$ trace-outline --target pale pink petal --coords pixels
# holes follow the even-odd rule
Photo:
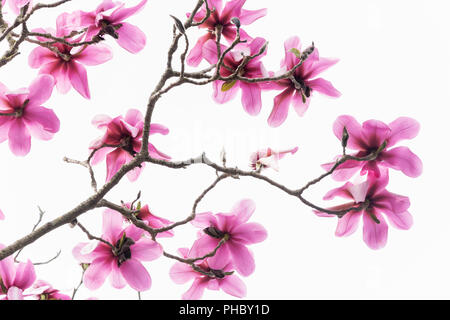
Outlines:
[[[253,10],[248,10],[242,9],[239,18],[242,25],[248,25],[254,22],[254,21],[263,17],[267,14],[267,9],[263,8],[265,9]]]
[[[209,62],[210,64],[214,64],[217,63],[218,59],[217,52],[217,45],[215,41],[213,38],[208,39],[204,40],[206,41],[202,47],[202,54],[203,58]],[[226,49],[225,45],[221,45],[221,52],[224,52]],[[227,58],[230,55],[226,55]]]
[[[44,140],[48,140],[53,137],[53,134],[59,131],[60,126],[60,122],[53,110],[42,107],[31,107],[27,108],[24,114],[24,121],[32,136],[36,138]]]
[[[156,242],[150,239],[142,238],[140,240],[130,247],[132,256],[132,258],[144,261],[150,261],[154,260],[158,258],[162,255],[163,251],[162,247]]]
[[[38,68],[45,64],[52,62],[59,62],[59,59],[53,52],[46,48],[42,47],[39,46],[32,50],[32,51],[29,56],[28,61],[30,67],[33,68]]]
[[[370,185],[369,181],[365,181],[365,182],[353,185],[351,183],[348,187],[348,190],[351,194],[353,198],[356,203],[361,203],[365,201],[367,196]]]
[[[322,78],[317,78],[317,79],[305,81],[306,84],[314,91],[316,91],[328,96],[333,97],[340,97],[341,93],[336,89],[334,87],[330,82]]]
[[[69,76],[70,82],[75,90],[79,92],[84,98],[89,99],[90,99],[90,94],[86,69],[80,64],[73,61],[72,62],[68,64]]]
[[[293,104],[294,109],[299,116],[302,117],[307,110],[309,106],[311,98],[306,98],[306,100],[307,101],[303,102],[303,98],[301,92],[298,90],[296,90],[293,96],[292,102]]]
[[[196,67],[200,64],[203,58],[203,46],[207,40],[214,38],[213,37],[213,36],[209,31],[208,33],[198,39],[197,43],[195,45],[189,53],[187,57],[186,61],[189,66]],[[216,55],[216,61],[217,59],[217,53]]]
[[[231,212],[235,214],[241,223],[246,223],[249,219],[253,214],[256,208],[256,205],[254,201],[250,199],[245,199],[243,200],[242,200],[236,204],[234,206]]]
[[[391,212],[396,213],[401,213],[407,210],[410,206],[410,202],[408,197],[392,193],[384,189],[380,192],[377,192],[376,196],[371,197],[372,202],[375,207],[382,209],[383,213],[385,208],[386,209]]]
[[[192,258],[198,258],[203,256],[213,251],[216,247],[219,241],[219,239],[214,238],[206,234],[204,234],[204,235],[195,241],[189,253],[189,257]],[[217,255],[222,251],[225,246],[222,246],[213,258],[217,258]]]
[[[145,165],[145,163],[144,163],[139,166],[141,167],[137,167],[130,171],[126,174],[130,182],[132,182],[136,181],[139,177]]]
[[[9,145],[10,149],[14,155],[19,156],[24,156],[28,154],[31,148],[31,138],[29,133],[22,119],[17,119],[11,123],[9,132],[8,136],[9,140]]]
[[[240,87],[242,90],[242,104],[244,108],[247,113],[253,116],[257,115],[260,111],[262,106],[261,95],[261,89],[257,83],[247,83],[240,80]]]
[[[95,153],[91,160],[91,164],[94,165],[95,165],[103,161],[107,154],[111,152],[114,148],[107,147],[103,147],[95,152]]]
[[[230,275],[223,278],[225,279],[220,280],[220,286],[223,291],[231,295],[236,297],[241,298],[245,297],[246,293],[246,287],[244,283],[238,276],[234,275]]]
[[[285,57],[283,61],[282,62],[282,66],[284,66],[289,70],[295,65],[298,59],[293,52],[289,51],[294,48],[300,50],[301,50],[301,43],[299,37],[295,36],[294,36],[285,41],[284,45],[285,53]]]
[[[183,284],[197,277],[199,274],[192,269],[193,268],[188,265],[183,263],[175,263],[171,268],[169,272],[170,278],[177,284]]]
[[[170,156],[156,149],[153,144],[149,143],[148,146],[149,151],[149,155],[153,158],[161,160],[170,160],[171,158]]]
[[[89,266],[85,272],[83,278],[83,282],[86,287],[90,290],[95,290],[101,287],[112,270],[112,264],[116,263],[115,259],[111,258],[101,257],[94,260]]]
[[[53,77],[49,75],[39,75],[31,84],[29,88],[29,94],[28,96],[29,102],[27,106],[27,112],[30,106],[39,106],[50,98],[55,84],[55,81]]]
[[[233,263],[235,267],[237,272],[244,276],[248,276],[254,272],[255,268],[255,262],[253,257],[249,250],[246,246],[231,241],[226,243],[226,244],[229,249],[230,254],[233,260]]]
[[[275,97],[274,101],[274,105],[271,113],[268,119],[268,122],[271,127],[277,127],[281,125],[286,119],[288,114],[289,108],[294,90],[293,88],[289,87],[281,93]]]
[[[35,282],[36,278],[35,270],[34,267],[33,263],[29,260],[28,259],[27,263],[19,263],[19,264],[16,270],[16,276],[15,274],[14,284],[15,286],[24,290],[28,288]]]
[[[111,22],[116,23],[121,22],[127,18],[133,15],[138,13],[139,11],[143,9],[143,8],[147,2],[147,0],[142,0],[140,3],[133,7],[128,8],[120,7],[111,14],[110,19]]]
[[[159,134],[166,135],[169,133],[169,129],[165,126],[160,124],[152,123],[150,126],[150,135],[155,134]]]
[[[346,213],[343,217],[338,219],[337,229],[336,227],[335,235],[339,237],[348,236],[355,232],[357,229],[361,217],[362,211],[356,212],[351,211],[351,212]]]
[[[112,50],[107,46],[103,44],[97,44],[95,45],[91,45],[84,48],[82,52],[74,55],[73,59],[77,60],[76,61],[88,66],[93,66],[101,64],[106,62],[112,59],[113,55]]]
[[[380,159],[384,161],[383,165],[388,166],[387,167],[402,171],[406,175],[414,178],[420,176],[422,172],[423,165],[421,160],[415,154],[411,152],[409,148],[405,147],[397,147],[381,153]]]
[[[395,227],[401,230],[409,230],[411,227],[413,223],[413,218],[411,214],[407,211],[406,211],[399,213],[395,213],[387,211],[383,212],[385,213],[387,217],[389,222]]]
[[[112,118],[110,116],[101,114],[102,115],[96,115],[91,122],[93,125],[100,129],[101,128],[107,126],[112,120]]]
[[[129,109],[126,114],[125,117],[125,121],[132,126],[136,126],[138,123],[142,123],[144,120],[144,119],[141,112],[139,110],[135,109]],[[153,125],[152,123],[151,127]],[[152,130],[151,128],[150,131]]]
[[[122,22],[122,26],[117,30],[118,37],[117,41],[120,46],[131,53],[135,54],[141,51],[145,47],[146,43],[146,35],[137,27],[133,25],[128,23]]]
[[[102,220],[102,232],[103,236],[106,240],[111,242],[114,244],[118,239],[123,227],[123,219],[122,215],[118,212],[110,209],[106,209],[102,215],[103,219]]]
[[[411,118],[405,117],[400,117],[388,125],[392,129],[388,138],[388,146],[393,146],[398,142],[405,139],[412,139],[418,135],[420,128],[420,124],[415,120]]]
[[[125,287],[127,283],[126,282],[122,275],[118,266],[117,263],[112,263],[112,271],[109,279],[112,286],[113,287],[117,289],[121,289]]]
[[[12,287],[10,287],[7,292],[7,299],[10,300],[24,300],[23,294],[23,290],[14,286]]]
[[[125,261],[120,267],[120,271],[122,275],[125,279],[128,284],[135,290],[141,292],[150,289],[152,281],[150,276],[148,272],[141,262],[132,258]]]
[[[100,245],[99,243],[91,242],[85,242],[83,243],[79,243],[72,251],[73,256],[81,263],[92,263],[96,258],[103,257],[107,257],[112,255],[111,249],[105,245]]]
[[[379,224],[374,221],[368,213],[364,212],[363,217],[363,240],[371,249],[375,250],[383,248],[386,245],[388,233],[388,227],[384,219],[381,214],[380,214],[375,211],[372,212],[380,222]]]
[[[199,228],[204,228],[212,226],[217,226],[217,219],[211,212],[207,212],[205,213],[197,213],[194,220],[191,221],[191,224]]]
[[[214,101],[220,104],[223,104],[231,100],[235,97],[237,93],[239,88],[239,84],[237,83],[227,91],[222,91],[222,85],[226,82],[218,80],[213,82],[213,97]]]
[[[340,187],[333,189],[326,193],[326,195],[322,198],[325,200],[331,200],[335,198],[336,196],[341,197],[347,199],[353,199],[353,195],[350,193],[349,188],[353,185],[349,182],[346,183],[346,184]]]
[[[261,225],[257,223],[246,223],[238,226],[232,230],[232,241],[237,241],[243,244],[249,244],[258,243],[264,241],[267,237],[267,230]]]
[[[339,59],[320,58],[317,62],[313,64],[311,70],[309,70],[303,75],[305,79],[310,79],[315,77],[316,76],[329,68],[339,62]]]
[[[197,300],[201,298],[205,289],[208,284],[208,278],[204,277],[205,278],[199,278],[195,279],[193,283],[186,293],[184,293],[182,297],[183,300]]]

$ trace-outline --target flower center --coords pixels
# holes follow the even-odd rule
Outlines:
[[[122,138],[120,142],[120,148],[128,152],[128,153],[134,157],[135,156],[137,152],[134,150],[133,145],[133,140],[131,136],[127,136],[123,138]]]
[[[125,236],[127,235],[124,233],[120,240],[117,241],[113,250],[113,254],[117,257],[117,263],[119,268],[125,261],[129,260],[132,256],[130,247],[135,244],[134,240]]]
[[[304,81],[300,76],[296,75],[294,75],[294,78],[297,83],[294,83],[297,90],[301,90],[302,94],[307,98],[309,98],[311,94],[312,90],[309,86],[306,85]]]
[[[223,232],[215,227],[211,226],[204,229],[203,228],[203,232],[212,237],[218,239],[226,238],[227,241],[230,237],[228,233]]]
[[[101,40],[103,35],[107,34],[114,38],[114,39],[118,39],[119,37],[118,33],[115,31],[118,30],[122,25],[123,24],[114,25],[109,21],[107,19],[103,19],[99,21],[99,25],[101,28],[101,29],[98,35],[101,38]]]

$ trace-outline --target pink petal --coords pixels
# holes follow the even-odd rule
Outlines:
[[[382,191],[377,193],[376,196],[372,196],[371,198],[373,206],[380,208],[383,213],[386,208],[389,212],[397,213],[401,213],[406,211],[410,206],[410,202],[408,197],[400,195],[395,194],[383,189]]]
[[[254,21],[263,17],[267,14],[267,9],[263,8],[265,9],[253,10],[248,10],[242,9],[239,18],[242,25],[248,25],[254,22]]]
[[[94,260],[89,266],[85,272],[83,278],[84,285],[90,290],[95,290],[101,287],[111,272],[113,267],[112,264],[116,263],[115,259],[101,257]]]
[[[144,120],[142,113],[139,110],[135,109],[129,109],[126,114],[125,117],[125,121],[132,126],[136,126],[138,124],[143,122]]]
[[[246,287],[244,283],[238,276],[234,275],[230,275],[223,278],[225,279],[220,280],[220,286],[223,291],[231,295],[236,297],[241,298],[245,297],[246,293]]]
[[[215,41],[214,39],[210,37],[209,40],[205,39],[206,42],[203,44],[202,49],[202,57],[210,63],[210,64],[214,64],[218,62],[217,50],[217,46]],[[221,50],[223,53],[226,48],[225,46],[221,45]]]
[[[322,78],[317,78],[317,79],[305,81],[306,84],[314,90],[328,96],[333,97],[340,97],[341,93],[336,89],[334,87],[330,82]]]
[[[208,2],[209,7],[212,11],[213,8],[215,8],[217,12],[221,12],[223,7],[223,5],[222,0],[207,0]]]
[[[120,271],[122,275],[125,279],[128,284],[135,290],[141,292],[150,289],[152,281],[150,276],[148,272],[144,266],[137,260],[132,258],[125,261],[120,267]]]
[[[23,294],[23,290],[14,286],[12,287],[10,287],[7,292],[7,299],[10,300],[24,300]]]
[[[231,212],[235,214],[241,223],[246,223],[249,219],[253,214],[256,208],[256,205],[254,201],[250,199],[245,199],[243,200],[242,200],[236,204],[234,206]]]
[[[294,90],[293,88],[289,87],[281,93],[275,97],[274,101],[274,105],[271,113],[268,119],[268,122],[271,127],[277,127],[281,125],[286,119],[288,114],[289,108]]]
[[[165,126],[160,124],[152,123],[150,126],[150,135],[155,134],[159,134],[166,135],[169,133],[169,129]]]
[[[358,161],[354,160],[349,160],[339,166],[332,174],[333,179],[337,181],[345,181],[351,178],[361,167],[365,162]],[[335,162],[325,164],[321,165],[325,170],[329,171],[335,164]]]
[[[382,215],[375,211],[373,211],[374,214],[381,223],[378,224],[372,219],[368,213],[364,212],[363,217],[363,240],[371,249],[375,250],[383,248],[386,245],[388,232],[388,227]]]
[[[231,100],[235,97],[237,93],[239,88],[239,84],[237,82],[233,87],[226,91],[221,90],[223,83],[224,85],[224,81],[222,81],[218,80],[213,82],[213,97],[214,101],[220,104],[223,104]]]
[[[304,79],[309,79],[313,78],[319,74],[323,72],[332,66],[339,62],[339,59],[320,58],[317,62],[313,64],[311,70],[307,70],[309,71],[304,74]]]
[[[363,211],[358,211],[360,212],[349,212],[343,216],[344,217],[338,219],[337,229],[336,227],[335,235],[339,237],[348,236],[355,232],[357,230],[362,212]]]
[[[91,160],[91,164],[94,165],[98,164],[99,163],[104,160],[105,156],[113,150],[115,149],[113,148],[107,147],[103,147],[95,152],[95,153]]]
[[[248,276],[254,272],[255,268],[255,262],[253,257],[249,250],[246,246],[231,241],[226,243],[229,250],[231,256],[233,260],[232,260],[237,272],[244,276]]]
[[[93,125],[100,129],[101,128],[107,126],[112,120],[112,118],[110,116],[101,114],[102,115],[96,115],[91,122]]]
[[[205,228],[211,226],[217,226],[217,220],[215,216],[210,212],[205,212],[207,213],[197,213],[195,219],[191,221],[191,224],[199,228]]]
[[[89,242],[83,242],[74,247],[72,251],[73,256],[81,263],[92,263],[96,258],[103,257],[108,257],[112,255],[111,249],[105,245],[98,244],[94,247],[95,243]]]
[[[131,53],[135,54],[141,51],[145,47],[146,43],[146,35],[137,27],[133,25],[128,23],[122,22],[122,26],[117,30],[118,37],[117,41],[120,46]]]
[[[110,275],[110,282],[113,287],[117,289],[121,289],[125,287],[126,285],[127,284],[120,271],[120,269],[117,265],[117,263],[112,263],[112,271]]]
[[[22,119],[17,119],[12,122],[8,135],[9,139],[9,146],[14,155],[19,156],[24,156],[28,154],[31,148],[31,138],[29,133]]]
[[[90,95],[88,83],[87,73],[86,69],[82,65],[72,61],[71,63],[67,64],[68,66],[68,70],[70,82],[75,90],[79,92],[84,98],[89,99],[90,99]]]
[[[418,135],[420,128],[420,124],[415,120],[411,118],[405,117],[400,117],[388,125],[392,129],[388,138],[388,146],[393,146],[398,142],[402,140],[408,139],[412,139]]]
[[[12,256],[9,256],[2,260],[0,260],[0,276],[3,282],[6,287],[10,287],[13,285],[15,274],[15,268],[14,261]],[[4,245],[0,245],[0,249],[4,249]]]
[[[238,226],[232,230],[232,240],[246,245],[250,244],[257,243],[264,241],[267,237],[267,232],[265,228],[261,225],[257,223],[247,223]]]
[[[411,227],[413,223],[413,218],[411,214],[407,211],[402,212],[400,213],[396,213],[385,211],[385,213],[387,217],[389,222],[395,227],[401,230],[409,230]]]
[[[133,7],[127,8],[121,7],[116,10],[112,13],[110,17],[110,21],[114,23],[122,22],[122,21],[131,16],[138,13],[139,11],[143,9],[143,8],[147,2],[147,0],[142,0],[139,4]]]
[[[182,263],[176,262],[171,268],[169,272],[170,278],[177,284],[183,284],[197,277],[199,274],[192,269],[189,265]]]
[[[144,168],[145,164],[144,162],[142,165],[141,163],[141,167],[134,168],[134,169],[128,172],[127,173],[126,175],[130,182],[132,182],[136,181],[139,177],[143,168]]]
[[[377,147],[382,145],[388,138],[390,134],[391,130],[387,125],[380,121],[376,120],[368,120],[363,123],[362,128],[363,137],[369,147]]]
[[[170,160],[171,158],[170,156],[160,151],[150,143],[148,144],[149,154],[152,158],[153,158],[161,160]]]
[[[420,176],[422,172],[423,165],[420,159],[406,147],[398,147],[389,150],[382,153],[380,157],[383,161],[383,165],[387,166],[387,167],[402,171],[406,175],[414,178]]]
[[[292,100],[294,109],[299,116],[302,117],[308,108],[310,103],[311,98],[306,98],[306,100],[304,104],[303,99],[301,92],[299,90],[295,90],[295,92]]]
[[[60,122],[53,110],[42,107],[31,107],[26,109],[24,116],[24,121],[32,136],[40,139],[47,140],[53,137],[53,134],[59,131],[60,127]]]
[[[55,56],[53,52],[46,48],[42,47],[39,46],[32,50],[32,51],[29,56],[28,61],[30,67],[33,68],[38,68],[45,64],[52,62],[59,62],[59,58]]]
[[[246,0],[231,0],[227,2],[226,2],[225,6],[222,11],[221,14],[221,19],[224,21],[228,21],[233,17],[239,17],[242,7],[244,4]]]
[[[331,190],[322,198],[325,200],[331,200],[335,198],[336,196],[341,197],[347,199],[353,199],[353,195],[350,193],[349,188],[353,185],[349,182],[342,186]]]
[[[55,78],[57,90],[61,93],[64,94],[68,92],[72,86],[70,81],[68,63],[61,63],[60,61],[56,61],[44,65],[39,71],[40,74],[50,74]]]
[[[187,57],[186,61],[189,66],[196,67],[200,64],[203,58],[203,46],[207,40],[214,38],[213,37],[213,35],[209,32],[203,36],[199,38],[195,45],[189,53]],[[216,61],[217,59],[217,53],[216,55]]]
[[[106,209],[102,215],[102,233],[104,238],[108,241],[114,244],[118,239],[121,232],[123,228],[123,219],[122,215],[118,212],[110,209]]]
[[[216,247],[219,241],[219,240],[208,235],[204,234],[204,235],[195,241],[189,253],[189,257],[192,258],[198,258],[203,256],[213,251]],[[220,252],[222,251],[224,246],[222,246],[217,252],[215,256],[212,258],[217,259],[218,254],[220,257]]]
[[[54,78],[49,75],[39,75],[31,84],[29,88],[29,94],[28,96],[29,102],[27,106],[27,112],[29,107],[34,106],[39,106],[50,98],[52,94],[53,88],[55,84]]]
[[[107,170],[107,174],[106,181],[109,181],[119,170],[123,165],[127,162],[128,154],[127,152],[120,149],[116,149],[115,151],[111,152],[106,156]]]
[[[97,44],[95,45],[91,45],[87,47],[80,53],[74,55],[73,59],[77,60],[76,61],[88,66],[93,66],[101,64],[106,62],[112,59],[113,55],[112,50],[107,46],[103,44]]]
[[[34,267],[33,263],[29,260],[28,259],[27,263],[19,263],[19,264],[16,270],[16,273],[14,281],[14,285],[19,288],[24,290],[28,288],[35,282],[36,278],[35,270]]]
[[[144,261],[150,261],[154,260],[158,258],[162,255],[163,251],[162,247],[156,242],[150,239],[142,238],[140,240],[130,247],[133,259],[136,259]]]
[[[294,36],[285,41],[284,45],[285,53],[285,57],[282,63],[282,66],[286,66],[287,70],[290,70],[295,65],[298,60],[294,53],[290,51],[290,50],[294,48],[300,50],[301,50],[301,44],[300,39],[296,36]]]
[[[348,148],[356,150],[361,150],[367,147],[364,141],[362,134],[362,126],[358,123],[356,119],[351,116],[347,115],[342,115],[337,118],[333,125],[333,131],[336,137],[340,140],[342,140],[343,133],[344,127],[346,128],[348,133],[349,137],[347,144]]]
[[[253,116],[257,115],[260,111],[262,106],[261,97],[261,89],[257,83],[248,83],[240,81],[240,86],[242,90],[242,104],[244,108],[247,113]]]
[[[208,278],[196,278],[193,283],[187,292],[184,293],[182,297],[183,300],[197,300],[201,298],[205,289],[208,284]]]

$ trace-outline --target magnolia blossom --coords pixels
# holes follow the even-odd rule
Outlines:
[[[145,291],[151,288],[151,278],[146,268],[142,265],[141,261],[151,261],[156,259],[162,255],[162,248],[158,243],[150,239],[143,237],[143,230],[129,226],[123,229],[123,219],[120,213],[113,211],[105,211],[103,214],[103,233],[102,238],[114,247],[112,247],[103,242],[98,242],[93,251],[90,243],[80,243],[73,250],[73,255],[79,262],[90,264],[84,274],[83,280],[87,289],[94,290],[102,286],[107,277],[110,276],[110,282],[113,287],[119,289],[123,288],[127,284],[135,290],[140,291]]]
[[[203,54],[203,45],[209,40],[216,41],[217,28],[220,27],[222,36],[230,42],[234,40],[236,36],[236,26],[231,21],[232,18],[238,18],[241,25],[248,25],[260,18],[266,15],[266,9],[254,10],[246,10],[242,8],[246,0],[235,0],[227,1],[223,7],[223,0],[208,0],[209,9],[213,10],[209,18],[198,27],[207,30],[205,35],[199,38],[196,44],[190,52],[187,58],[187,63],[192,66],[198,66],[204,57]],[[206,16],[206,8],[204,4],[194,17],[194,22],[201,22]],[[243,40],[251,40],[251,38],[244,30],[240,29],[240,38]]]
[[[20,13],[20,9],[27,5],[27,4],[32,3],[30,0],[8,0],[9,7],[10,7],[14,14],[18,15]],[[3,8],[6,3],[6,0],[2,0],[2,6]]]
[[[112,52],[108,46],[101,44],[75,47],[60,43],[54,43],[52,47],[54,51],[44,47],[38,47],[33,50],[29,57],[29,65],[33,68],[39,68],[39,74],[51,74],[56,79],[56,86],[59,92],[65,94],[73,87],[77,91],[86,99],[90,99],[90,92],[88,83],[87,72],[83,65],[92,66],[104,63],[112,58]],[[64,13],[57,18],[57,27],[56,32],[52,30],[36,29],[32,31],[43,33],[49,33],[58,37],[64,37],[70,34],[70,30],[64,26],[68,19],[68,14]],[[65,39],[72,43],[78,43],[83,39],[80,37],[76,39]],[[48,42],[49,39],[42,37],[37,37],[39,41]]]
[[[141,149],[144,124],[144,119],[140,111],[135,109],[130,109],[124,117],[120,116],[113,118],[106,115],[97,115],[91,123],[101,129],[106,128],[105,134],[91,143],[90,150],[98,149],[92,158],[92,164],[95,165],[102,161],[106,155],[107,172],[106,181],[110,180],[124,164],[130,162],[133,158]],[[159,151],[149,142],[148,147],[150,156],[157,159],[161,159],[170,160],[169,156]],[[169,129],[164,126],[159,124],[150,124],[150,135],[159,133],[167,136]],[[134,181],[139,177],[141,170],[145,165],[143,162],[140,166],[127,173],[128,180]]]
[[[255,210],[255,203],[251,200],[246,199],[241,201],[234,206],[230,213],[219,213],[214,215],[209,212],[195,215],[197,216],[192,222],[193,226],[203,228],[203,232],[195,242],[192,248],[192,255],[196,257],[201,257],[213,251],[222,239],[226,240],[217,251],[215,255],[208,260],[209,266],[214,269],[219,269],[231,262],[236,270],[243,276],[248,276],[254,272],[255,268],[255,262],[252,254],[246,245],[262,242],[267,238],[267,232],[264,227],[257,223],[251,222],[247,222]]]
[[[73,15],[72,19],[78,19],[80,27],[88,27],[86,38],[87,40],[91,40],[95,36],[101,36],[105,34],[111,35],[121,47],[132,53],[137,53],[145,47],[146,41],[146,35],[137,27],[124,21],[124,20],[140,11],[144,7],[148,0],[142,0],[140,3],[133,7],[125,8],[125,3],[108,0],[104,0],[94,11],[90,12],[77,11]]]
[[[382,166],[402,171],[406,175],[410,177],[418,177],[422,171],[422,163],[420,159],[406,147],[401,147],[391,148],[399,141],[416,137],[420,129],[420,124],[414,119],[405,117],[401,117],[392,122],[388,125],[380,121],[374,120],[365,121],[361,126],[352,116],[344,115],[337,118],[333,126],[333,130],[336,137],[342,141],[344,126],[348,133],[347,148],[358,151],[352,156],[359,157],[365,157],[376,151],[385,144],[385,147],[374,160],[364,161],[348,160],[337,168],[333,173],[334,180],[345,181],[354,175],[357,171],[361,170],[361,176],[371,171],[376,177],[380,176],[380,171],[379,166]],[[327,170],[331,169],[334,163],[328,163],[321,166]]]
[[[329,210],[343,210],[363,205],[361,210],[348,212],[343,217],[339,219],[335,234],[339,237],[348,236],[355,232],[358,226],[361,216],[363,219],[363,241],[372,249],[378,249],[383,248],[386,244],[388,233],[388,226],[382,214],[386,216],[392,226],[402,230],[407,230],[412,226],[413,220],[411,214],[407,211],[410,205],[408,197],[395,194],[390,192],[385,189],[389,180],[387,169],[382,169],[379,179],[372,174],[369,174],[365,182],[358,184],[347,183],[341,187],[331,190],[325,195],[324,200],[329,200],[333,199],[337,196],[352,200],[345,204],[329,208]],[[332,215],[315,211],[316,214],[323,217],[332,217]]]
[[[31,295],[23,292],[31,287],[36,280],[36,276],[33,264],[29,259],[27,263],[21,263],[15,264],[12,255],[0,261],[0,295],[3,300],[22,300],[26,297]],[[0,250],[4,248],[4,245],[0,245]]]
[[[34,293],[35,297],[39,300],[71,300],[71,297],[67,295],[60,293],[60,291],[56,289],[54,289],[51,285],[44,281],[40,280],[39,280],[32,286],[31,290],[36,293]]]
[[[60,123],[53,110],[40,106],[49,99],[53,91],[54,81],[53,77],[46,75],[41,75],[36,78],[28,88],[24,88],[14,91],[10,91],[7,87],[0,83],[0,143],[8,139],[10,149],[16,156],[24,156],[28,154],[31,148],[31,136],[43,140],[50,140],[60,127]]]
[[[234,80],[230,82],[226,82],[218,80],[213,82],[214,91],[213,96],[214,100],[218,103],[226,103],[235,97],[240,87],[242,91],[242,104],[246,112],[251,115],[255,115],[259,114],[262,105],[261,96],[261,87],[259,83],[252,83],[238,80]],[[244,58],[243,55],[250,56],[257,54],[266,43],[266,40],[262,38],[256,38],[247,45],[240,45],[237,50],[228,53],[224,58],[224,66],[221,67],[220,72],[221,76],[226,77],[232,75],[238,68]],[[248,78],[258,78],[268,75],[260,59],[266,54],[264,53],[251,60],[242,67],[239,72],[240,76]],[[217,51],[217,44],[212,40],[208,40],[203,47],[203,56],[209,63],[214,64],[218,62]],[[222,53],[227,48],[222,45]]]
[[[338,97],[341,95],[339,91],[335,89],[330,82],[322,78],[315,77],[338,62],[338,60],[319,57],[318,49],[314,48],[312,53],[308,57],[295,71],[293,75],[293,79],[284,79],[267,85],[267,89],[279,89],[283,90],[280,94],[275,97],[272,111],[267,121],[271,127],[278,127],[286,120],[291,103],[299,116],[303,116],[309,106],[312,93],[315,91],[330,97]],[[281,69],[276,75],[283,74],[290,70],[300,62],[301,44],[299,38],[295,36],[288,39],[284,44],[285,52],[285,57],[281,63]]]
[[[250,157],[250,167],[254,170],[258,171],[262,169],[271,168],[277,171],[279,170],[278,160],[283,158],[287,154],[294,154],[298,151],[298,147],[288,150],[280,151],[275,151],[270,148],[264,149],[253,153]]]

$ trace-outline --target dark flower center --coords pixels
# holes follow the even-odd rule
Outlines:
[[[308,98],[311,96],[312,89],[308,86],[307,86],[302,78],[298,75],[294,75],[294,78],[297,83],[296,85],[295,83],[297,91],[298,90],[301,90],[305,97]],[[298,85],[299,87],[298,89],[297,87]]]
[[[132,256],[130,247],[135,244],[134,240],[125,236],[127,235],[125,233],[120,240],[117,241],[113,250],[113,253],[117,258],[118,267],[120,267],[122,263],[123,263],[128,260],[132,258],[130,257]]]
[[[101,28],[101,30],[97,36],[101,39],[103,40],[102,36],[106,34],[109,35],[115,39],[118,39],[119,37],[118,33],[115,31],[118,29],[122,26],[121,24],[115,25],[114,25],[109,21],[107,19],[103,19],[99,21],[99,25]]]
[[[221,239],[228,235],[229,234],[225,233],[218,229],[212,226],[211,226],[204,229],[203,230],[204,233],[214,238]]]

